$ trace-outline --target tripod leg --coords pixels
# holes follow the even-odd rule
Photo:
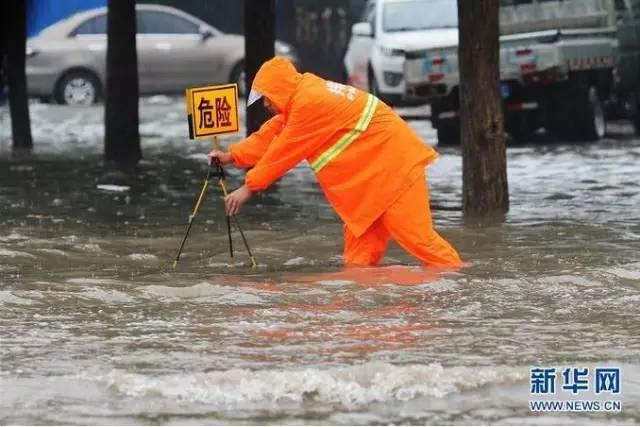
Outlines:
[[[247,240],[236,216],[234,214],[233,218],[237,227],[241,234],[242,239],[246,249],[250,257],[251,262],[253,268],[257,267],[256,261],[251,251]],[[220,179],[219,182],[224,195],[229,195],[225,184],[224,179]],[[227,226],[230,226],[229,221]],[[227,216],[228,220],[230,218]]]
[[[204,196],[206,190],[208,186],[210,175],[210,170],[209,170],[206,177],[202,188],[192,213],[189,218],[189,221],[187,229],[173,263],[173,268],[176,268],[181,255],[182,251],[187,239],[194,220]]]
[[[240,232],[243,241],[246,249],[250,257],[253,269],[257,267],[257,264],[255,259],[252,253],[247,240],[243,231],[237,218],[238,217],[234,215],[233,217],[235,221],[237,227]]]
[[[231,221],[229,216],[227,214],[226,218],[227,226],[228,238],[230,254],[230,256],[232,259],[234,255],[233,251],[233,247],[231,231]]]

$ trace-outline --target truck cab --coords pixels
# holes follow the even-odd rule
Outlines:
[[[640,47],[639,23],[640,0],[502,0],[500,12],[500,78],[506,130],[517,140],[527,140],[538,128],[544,128],[564,140],[587,141],[600,139],[606,132],[606,117],[627,117],[635,120],[637,113],[640,68],[638,51]],[[412,99],[420,99],[432,105],[432,121],[442,143],[456,143],[459,137],[458,115],[459,79],[456,44],[427,49],[407,50],[405,54],[405,97]]]

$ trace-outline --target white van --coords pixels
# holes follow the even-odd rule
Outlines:
[[[369,0],[365,8],[361,21],[353,25],[351,38],[344,59],[344,65],[348,82],[352,85],[369,91],[388,103],[395,104],[402,103],[404,88],[403,72],[405,49],[426,49],[444,45],[457,44],[458,36],[457,26],[458,22],[456,0]]]

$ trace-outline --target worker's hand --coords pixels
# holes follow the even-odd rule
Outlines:
[[[225,203],[227,214],[228,216],[232,216],[237,214],[242,206],[250,199],[253,193],[245,184],[225,197]]]
[[[220,163],[224,165],[224,164],[231,163],[233,160],[232,155],[218,150],[212,150],[208,155],[208,164],[211,166],[213,162],[213,159],[216,158],[220,161]]]

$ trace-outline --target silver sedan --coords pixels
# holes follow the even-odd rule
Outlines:
[[[240,94],[246,93],[244,79],[244,36],[224,33],[192,15],[171,7],[155,5],[137,5],[137,41],[139,84],[141,94],[181,93],[188,87],[234,82],[238,82]],[[27,42],[27,71],[29,96],[52,99],[61,104],[89,105],[99,101],[103,94],[105,78],[107,38],[107,8],[98,8],[78,13],[52,25]],[[283,55],[296,62],[296,56],[291,45],[276,41],[276,54]]]

